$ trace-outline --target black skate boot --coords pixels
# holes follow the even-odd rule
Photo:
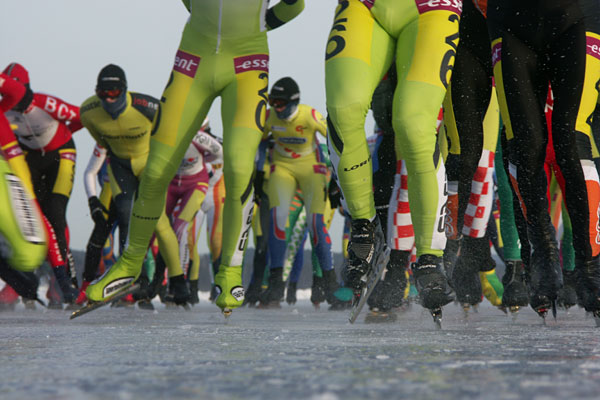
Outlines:
[[[270,272],[268,284],[268,288],[264,291],[261,297],[260,302],[259,308],[267,309],[268,308],[281,308],[280,302],[284,299],[285,284],[282,278],[283,272],[283,267],[270,269]]]
[[[350,243],[348,249],[349,258],[346,267],[343,271],[344,286],[352,289],[354,293],[351,312],[349,320],[352,324],[356,319],[365,303],[379,281],[389,257],[389,250],[386,245],[379,218],[375,217],[372,222],[366,219],[352,220]]]
[[[249,306],[247,307],[255,307],[260,300],[262,292],[262,283],[259,281],[252,281],[249,286],[245,293],[244,304]]]
[[[405,293],[408,283],[406,269],[409,262],[410,252],[406,251],[392,250],[390,254],[390,258],[385,275],[384,279],[377,284],[372,294],[367,301],[372,314],[383,313],[389,313],[391,310],[400,308],[405,305]]]
[[[139,308],[146,310],[154,310],[154,307],[151,301],[151,294],[152,290],[150,285],[149,280],[144,272],[136,282],[141,286],[137,291],[132,294],[132,298],[136,301]]]
[[[534,233],[532,229],[529,230],[529,236],[533,250],[531,256],[529,270],[527,276],[527,282],[530,306],[545,320],[548,310],[552,310],[554,317],[556,317],[556,301],[559,289],[562,287],[562,272],[559,260],[559,253],[555,238],[553,225],[549,224],[548,234]]]
[[[197,279],[195,280],[188,280],[188,286],[190,293],[190,304],[194,305],[199,303],[198,290],[198,281]]]
[[[79,290],[72,285],[71,277],[67,270],[66,266],[59,266],[52,269],[59,287],[62,292],[63,298],[63,302],[66,304],[74,304],[79,294]]]
[[[581,263],[576,263],[575,276],[576,274],[576,288],[579,304],[583,306],[586,311],[592,313],[594,317],[597,326],[600,327],[600,256],[596,256],[595,258],[589,261]]]
[[[525,284],[525,271],[523,263],[521,260],[507,260],[505,272],[502,278],[502,283],[504,287],[504,290],[502,298],[502,306],[508,309],[512,313],[514,318],[521,307],[525,307],[529,304],[527,288]]]
[[[429,309],[433,317],[437,327],[441,328],[442,311],[441,308],[453,300],[452,293],[449,288],[445,274],[442,265],[442,258],[428,254],[420,256],[416,263],[412,263],[412,270],[415,282],[416,288],[419,294],[420,304],[425,308]]]
[[[172,303],[186,307],[188,302],[190,301],[190,293],[183,274],[172,277],[169,278],[168,293],[165,299],[165,303]]]
[[[297,283],[295,282],[288,282],[288,284],[286,294],[286,301],[289,305],[293,305],[297,302],[296,293],[297,287]]]
[[[323,276],[322,279],[323,287],[323,291],[325,299],[330,306],[329,309],[330,311],[334,311],[347,308],[347,304],[342,303],[347,303],[337,297],[336,293],[340,287],[336,274],[335,269],[330,269],[332,270],[322,271]]]
[[[558,291],[557,305],[562,308],[566,310],[578,304],[578,298],[576,290],[576,275],[575,270],[569,271],[563,269],[563,287]]]
[[[451,285],[455,293],[456,299],[463,308],[466,316],[470,307],[475,308],[482,300],[482,288],[479,273],[482,267],[496,266],[491,258],[489,248],[489,239],[485,235],[483,238],[463,237],[460,254],[453,269],[450,278]]]
[[[345,271],[344,277],[345,286],[359,291],[366,285],[367,277],[383,259],[385,247],[385,240],[379,220],[376,216],[372,222],[366,219],[358,219],[352,221],[350,241],[348,248],[349,259]]]
[[[320,307],[320,303],[324,302],[326,299],[325,287],[325,283],[324,278],[319,276],[313,275],[313,280],[311,288],[311,297],[310,299],[314,307],[318,309]]]
[[[453,274],[453,270],[459,256],[459,252],[461,247],[462,241],[462,236],[457,239],[448,239],[444,252],[443,259],[443,265],[445,272],[446,276],[450,278],[448,283],[453,290],[453,283],[451,278]]]

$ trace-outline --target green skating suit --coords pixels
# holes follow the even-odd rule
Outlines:
[[[166,189],[192,139],[201,125],[216,97],[220,96],[222,103],[224,172],[227,197],[224,206],[222,258],[215,282],[221,292],[215,303],[222,309],[239,307],[245,298],[241,280],[241,267],[250,227],[253,202],[251,179],[255,154],[261,139],[267,105],[269,52],[266,32],[279,27],[299,14],[304,9],[304,0],[285,0],[269,8],[267,0],[188,0],[183,2],[190,12],[166,87],[161,98],[161,110],[155,118],[147,165],[142,176],[137,198],[133,207],[128,246],[120,260],[103,279],[88,288],[88,299],[101,300],[137,277],[153,230],[164,206]],[[116,289],[108,290],[111,285]]]
[[[328,141],[332,161],[352,219],[372,219],[375,215],[372,185],[372,165],[364,130],[364,124],[373,92],[395,60],[398,80],[393,99],[393,126],[396,134],[395,143],[397,158],[405,160],[408,172],[408,191],[418,256],[426,253],[441,256],[445,247],[444,220],[446,199],[444,166],[437,145],[436,128],[437,118],[451,74],[458,40],[458,29],[462,5],[462,1],[418,2],[411,0],[345,0],[339,2],[327,45],[325,70],[328,119]]]

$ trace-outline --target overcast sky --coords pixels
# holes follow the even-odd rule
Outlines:
[[[174,57],[188,13],[180,0],[105,0],[99,1],[77,0],[2,0],[3,21],[0,25],[0,69],[14,61],[21,63],[29,70],[32,90],[55,95],[72,104],[79,105],[94,93],[96,78],[100,68],[109,63],[118,64],[125,70],[130,90],[147,94],[160,98],[172,67]],[[301,88],[301,102],[312,106],[325,115],[324,60],[325,47],[337,0],[305,0],[306,8],[296,19],[269,34],[270,54],[270,84],[284,76],[292,76]],[[92,227],[83,184],[83,174],[95,143],[85,129],[74,134],[77,151],[76,178],[67,216],[71,232],[71,246],[75,249],[85,249]],[[331,231],[334,251],[341,252],[342,218],[336,214]],[[220,136],[222,132],[220,117],[220,100],[216,100],[209,113],[213,132]],[[367,117],[367,132],[372,131],[372,119]],[[203,235],[200,250],[206,252],[205,239]]]

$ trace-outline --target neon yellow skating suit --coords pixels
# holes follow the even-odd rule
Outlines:
[[[47,251],[47,239],[42,223],[42,216],[38,208],[34,204],[32,199],[19,178],[12,172],[7,161],[5,160],[2,152],[0,152],[0,204],[3,204],[0,208],[0,235],[0,268],[4,267],[4,262],[14,269],[27,272],[32,271],[39,267],[45,258]]]
[[[396,134],[395,145],[397,158],[405,160],[408,174],[408,191],[418,256],[426,253],[441,256],[445,247],[444,220],[446,199],[444,166],[437,147],[436,128],[437,118],[451,74],[458,41],[458,29],[462,6],[462,0],[339,0],[326,49],[326,86],[330,155],[352,219],[372,219],[375,215],[372,182],[372,164],[365,136],[364,123],[374,90],[390,67],[395,61],[398,80],[393,99],[393,126]]]
[[[150,145],[150,136],[152,129],[152,121],[159,108],[158,100],[150,96],[134,92],[127,92],[127,105],[123,112],[115,119],[102,108],[101,100],[95,95],[85,101],[80,109],[81,121],[99,145],[107,149],[110,161],[108,168],[110,186],[117,211],[121,250],[124,246],[131,212],[131,203],[139,184],[139,178],[146,166]],[[169,276],[182,275],[182,271],[179,262],[178,246],[177,239],[171,227],[163,208],[162,214],[155,228],[160,250],[169,268]]]
[[[221,267],[215,283],[222,290],[216,302],[221,309],[238,307],[242,304],[244,293],[241,283],[241,265],[250,227],[253,201],[251,179],[255,154],[262,136],[267,105],[269,55],[266,31],[279,27],[299,14],[304,9],[304,0],[283,0],[269,8],[267,0],[188,0],[183,2],[190,12],[166,87],[161,98],[161,108],[155,119],[147,165],[143,173],[137,199],[133,206],[128,247],[118,262],[103,279],[87,288],[88,299],[99,300],[106,297],[104,287],[122,287],[139,275],[148,244],[157,221],[164,207],[166,189],[192,139],[202,123],[216,97],[221,96],[224,146],[224,173],[227,196],[224,208],[224,228]]]
[[[272,154],[272,164],[267,189],[271,214],[269,241],[269,248],[272,268],[283,267],[286,245],[286,235],[285,230],[291,203],[298,187],[302,191],[311,233],[320,261],[324,262],[326,271],[331,269],[331,258],[330,239],[323,218],[326,209],[327,177],[328,170],[316,137],[317,131],[326,137],[326,121],[318,111],[301,103],[296,112],[288,119],[280,119],[272,109],[265,125],[265,134],[271,133],[275,142]]]

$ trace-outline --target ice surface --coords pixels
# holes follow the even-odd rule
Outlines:
[[[216,307],[205,300],[187,312],[182,309],[166,309],[158,303],[156,312],[127,308],[103,308],[69,322],[66,311],[26,310],[20,304],[14,312],[0,312],[0,398],[5,399],[243,399],[353,399],[438,398],[508,399],[523,398],[555,399],[598,398],[600,391],[600,332],[582,310],[559,311],[558,320],[542,327],[541,319],[530,309],[523,309],[515,322],[495,308],[485,304],[465,322],[462,309],[452,304],[444,308],[443,331],[436,330],[429,314],[416,305],[399,317],[396,323],[364,324],[364,312],[353,326],[348,323],[348,312],[330,312],[324,307],[316,311],[302,293],[299,303],[276,310],[236,309],[227,324]]]

